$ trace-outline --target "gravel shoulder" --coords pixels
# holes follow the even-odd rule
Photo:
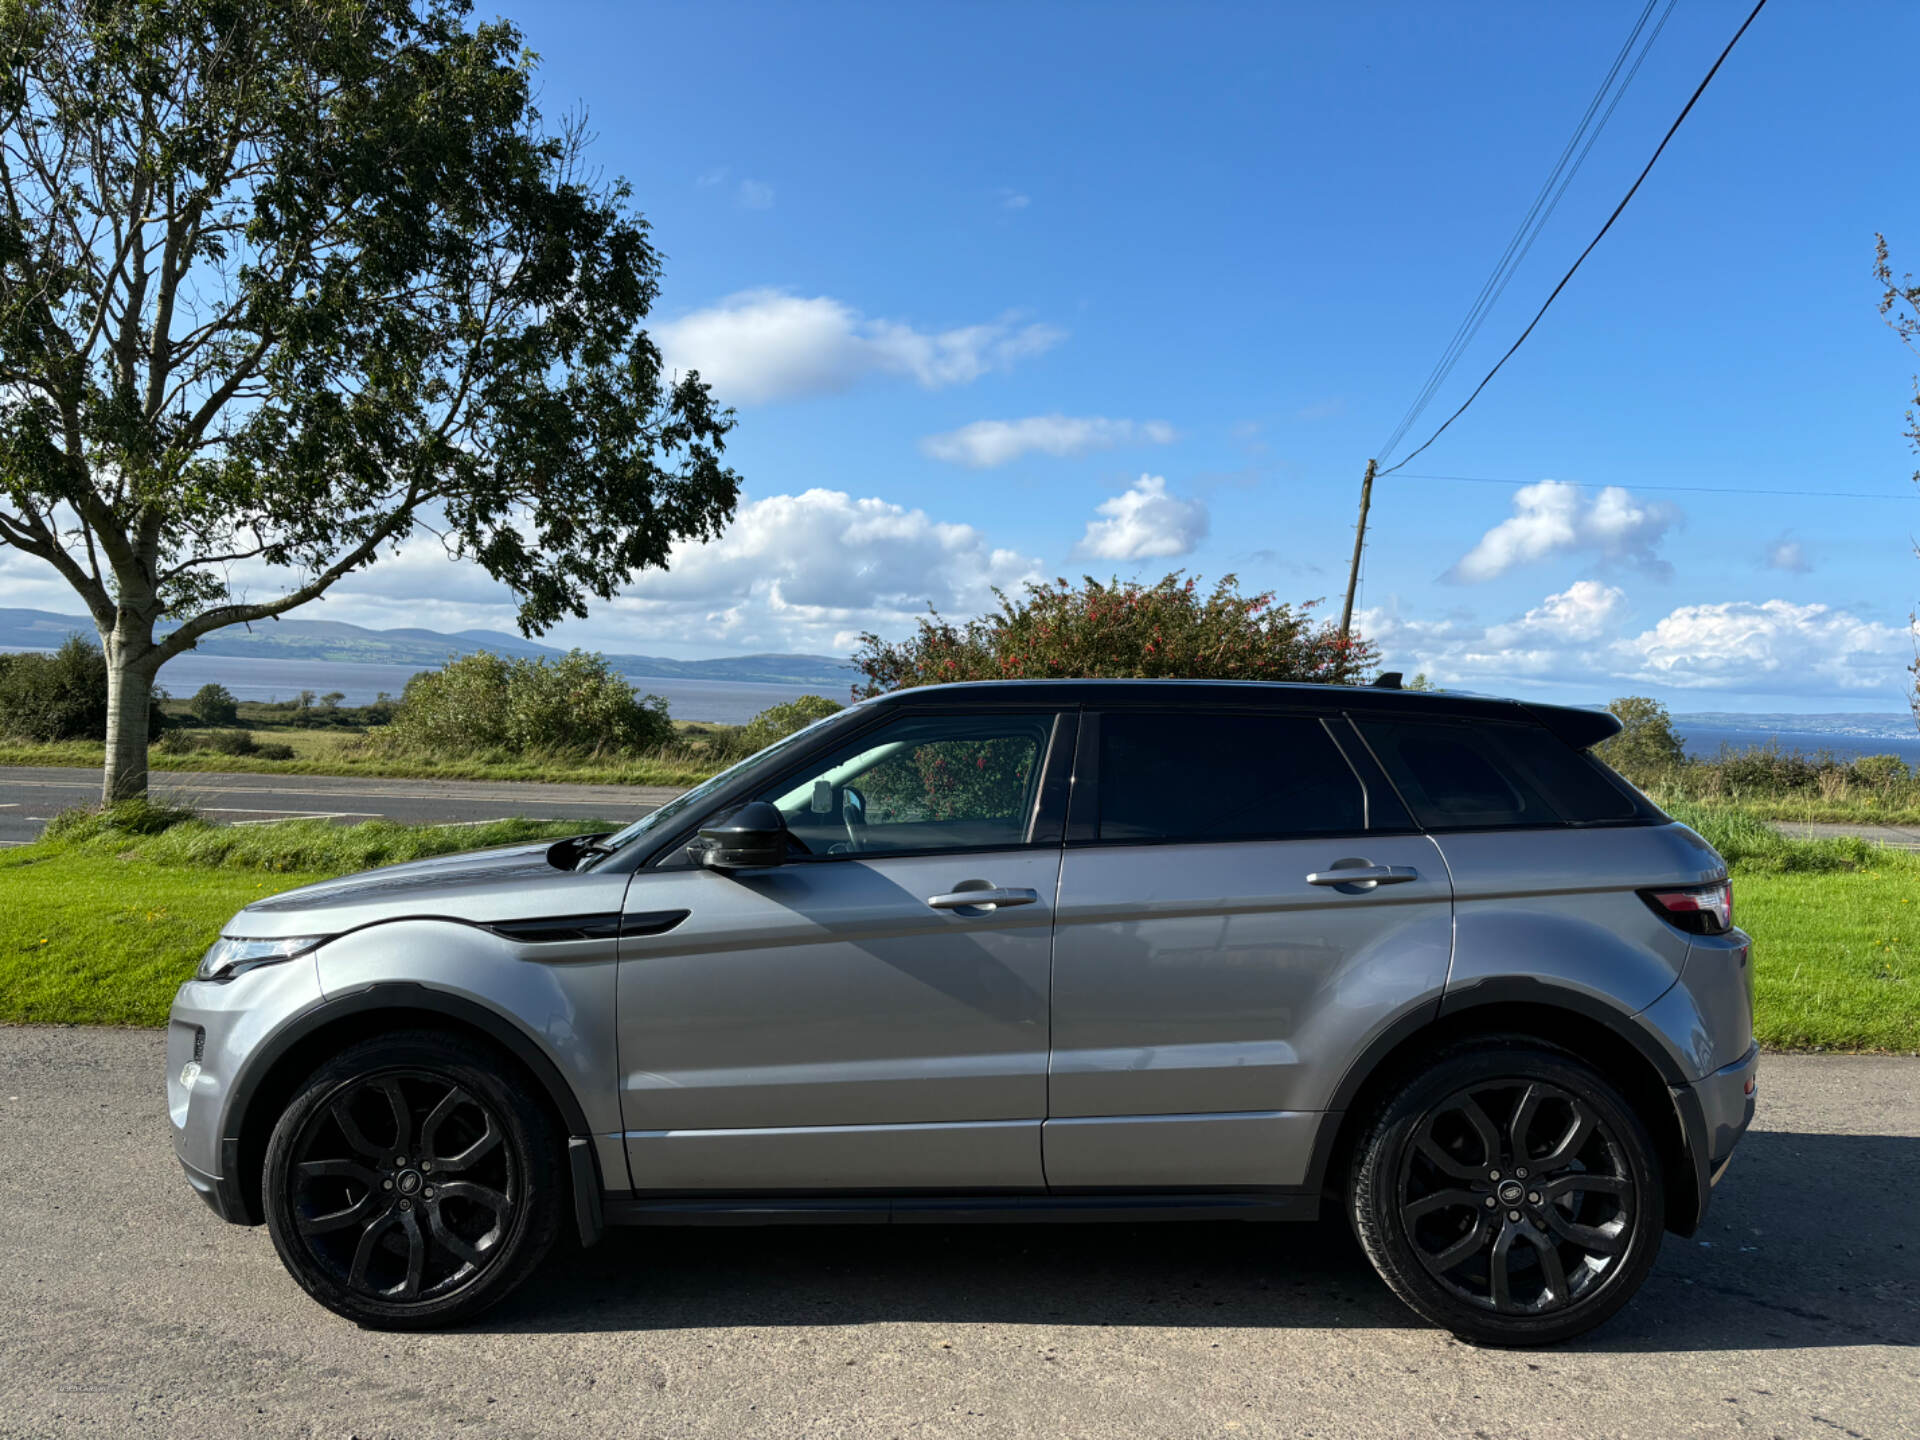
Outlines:
[[[475,1329],[427,1337],[364,1333],[312,1305],[281,1270],[264,1231],[224,1226],[182,1184],[170,1151],[160,1088],[161,1036],[140,1031],[0,1027],[0,1437],[87,1435],[404,1437],[759,1436],[1414,1437],[1912,1436],[1920,1432],[1920,1216],[1920,1059],[1770,1055],[1763,1066],[1761,1111],[1699,1237],[1669,1240],[1642,1296],[1594,1337],[1545,1353],[1476,1351],[1414,1322],[1373,1278],[1342,1225],[849,1228],[616,1232],[595,1252],[568,1255]]]

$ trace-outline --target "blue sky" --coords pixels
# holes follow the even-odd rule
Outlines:
[[[1398,420],[1539,186],[1640,8],[1639,0],[1573,5],[592,5],[547,3],[520,10],[549,115],[588,110],[598,164],[629,179],[667,261],[656,334],[739,411],[731,456],[748,488],[736,527],[555,638],[609,650],[694,655],[786,648],[842,653],[859,630],[903,633],[928,602],[964,615],[1027,576],[1221,574],[1338,612],[1361,468]],[[1913,5],[1777,2],[1760,17],[1630,208],[1513,363],[1413,472],[1495,478],[1511,485],[1390,478],[1377,487],[1361,611],[1388,664],[1473,689],[1579,701],[1648,692],[1683,710],[1902,709],[1920,517],[1902,419],[1916,362],[1879,320],[1870,266],[1875,231],[1920,271],[1920,196],[1908,159],[1915,107],[1898,65],[1920,35]],[[1458,405],[1611,209],[1749,4],[1683,0],[1548,228],[1415,437]],[[423,544],[367,572],[309,615],[374,625],[509,626],[505,596]],[[0,579],[0,602],[74,608],[15,563]]]

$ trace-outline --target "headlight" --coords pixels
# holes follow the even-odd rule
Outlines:
[[[225,981],[254,968],[291,959],[317,946],[330,937],[322,936],[293,937],[278,939],[253,939],[223,936],[212,944],[199,963],[195,978],[204,981]]]

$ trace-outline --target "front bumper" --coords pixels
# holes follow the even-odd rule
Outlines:
[[[258,1223],[243,1192],[237,1141],[225,1134],[234,1081],[249,1057],[281,1026],[322,999],[315,960],[309,956],[251,971],[225,983],[189,981],[177,991],[168,1026],[165,1090],[175,1150],[191,1187],[223,1218],[236,1223]]]

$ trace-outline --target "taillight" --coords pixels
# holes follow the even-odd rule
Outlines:
[[[1643,900],[1658,913],[1680,928],[1696,934],[1713,935],[1726,933],[1732,926],[1733,897],[1730,878],[1707,885],[1643,890],[1639,892]]]

